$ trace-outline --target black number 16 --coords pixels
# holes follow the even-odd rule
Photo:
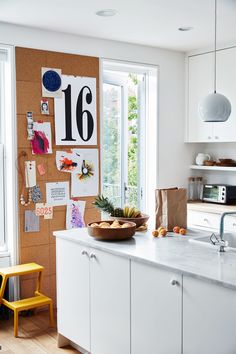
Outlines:
[[[93,98],[91,90],[88,86],[84,86],[80,91],[78,97],[76,107],[76,122],[79,135],[83,141],[89,141],[93,133],[94,127],[94,120],[91,112],[87,110],[83,110],[83,98],[84,90],[87,89],[88,91],[85,97],[87,104],[91,104]],[[65,131],[66,137],[61,141],[77,141],[72,136],[72,126],[71,103],[71,85],[69,84],[66,89],[62,90],[65,95]],[[87,137],[84,137],[84,114],[86,114],[87,122]]]

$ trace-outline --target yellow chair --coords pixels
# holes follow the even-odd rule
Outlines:
[[[32,309],[43,306],[49,305],[50,323],[52,327],[54,323],[53,318],[53,304],[52,299],[42,294],[41,291],[42,274],[44,267],[39,265],[35,263],[29,263],[27,264],[23,264],[5,268],[0,268],[0,274],[2,277],[2,281],[0,289],[0,305],[2,304],[14,311],[14,336],[17,337],[18,335],[18,315],[20,311]],[[25,274],[38,273],[37,285],[36,287],[35,296],[33,297],[11,302],[3,298],[8,278],[16,276],[27,275]]]

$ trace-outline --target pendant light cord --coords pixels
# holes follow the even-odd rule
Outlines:
[[[214,44],[214,93],[216,93],[216,74],[217,76],[216,71],[216,51],[217,35],[217,0],[215,0],[215,26],[214,30],[215,28]]]

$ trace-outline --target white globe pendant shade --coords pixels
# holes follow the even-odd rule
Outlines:
[[[219,93],[213,93],[204,97],[199,103],[198,107],[198,111],[200,116],[204,122],[225,122],[229,117],[231,113],[231,104],[229,100],[223,95]]]

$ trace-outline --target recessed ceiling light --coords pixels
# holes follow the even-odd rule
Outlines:
[[[185,26],[187,27],[179,27],[178,30],[181,31],[189,31],[193,29],[193,27]]]
[[[114,9],[103,9],[105,10],[100,10],[95,13],[96,15],[104,17],[110,17],[116,15],[117,11]]]

